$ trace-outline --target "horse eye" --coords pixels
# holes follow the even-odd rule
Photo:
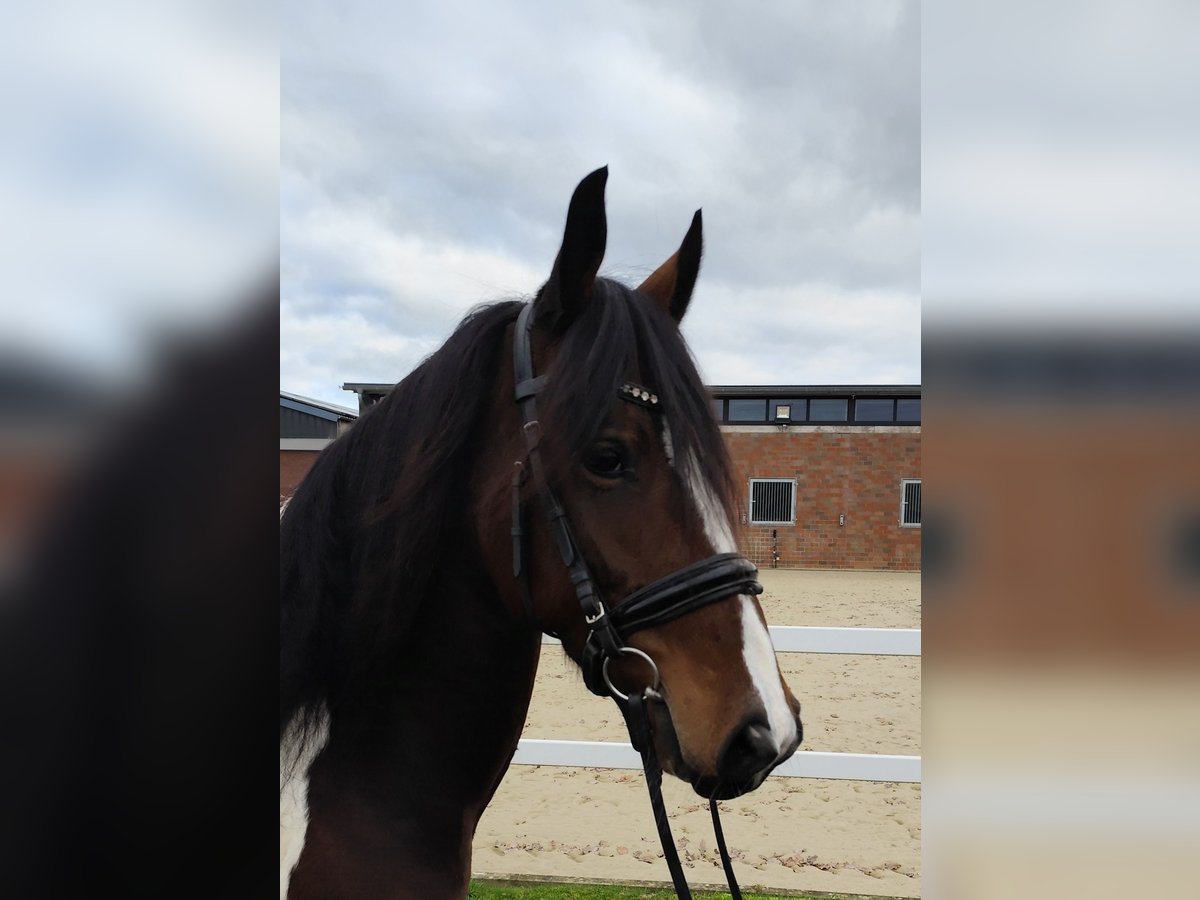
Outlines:
[[[595,475],[607,478],[617,478],[623,476],[627,470],[624,456],[620,448],[611,444],[602,444],[591,449],[585,459],[585,466]]]

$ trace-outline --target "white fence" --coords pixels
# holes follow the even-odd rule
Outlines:
[[[920,656],[920,630],[841,627],[773,626],[769,628],[776,651],[781,652]],[[806,751],[801,750],[773,772],[773,776],[916,783],[921,782],[921,760],[919,756]],[[513,760],[516,765],[542,765],[641,770],[640,756],[629,743],[611,742],[522,739]],[[544,637],[542,643],[559,643],[554,638]]]

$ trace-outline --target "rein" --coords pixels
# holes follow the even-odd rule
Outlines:
[[[534,479],[558,554],[568,571],[588,629],[581,664],[586,686],[597,696],[611,696],[624,711],[632,743],[640,753],[659,837],[678,898],[691,900],[661,795],[662,771],[654,751],[648,702],[663,699],[657,691],[660,681],[657,667],[649,655],[625,643],[630,635],[642,629],[662,625],[732,594],[759,594],[763,589],[756,579],[757,570],[751,562],[737,553],[719,553],[685,566],[632,593],[611,610],[605,606],[573,536],[565,510],[546,477],[540,453],[541,428],[537,410],[536,396],[546,386],[546,376],[534,375],[531,334],[533,303],[526,303],[517,318],[514,335],[515,398],[521,413],[528,467],[520,461],[515,462],[512,489],[513,573],[519,584],[525,612],[533,621],[532,595],[524,554],[521,488],[530,476]],[[640,694],[624,694],[614,686],[607,671],[610,661],[625,655],[636,656],[648,664],[652,672],[651,684]],[[716,799],[710,798],[709,804],[721,859],[733,900],[742,900],[726,847]],[[660,398],[645,387],[627,382],[620,387],[616,396],[654,412],[661,411]]]

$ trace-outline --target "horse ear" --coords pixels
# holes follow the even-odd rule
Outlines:
[[[691,298],[699,270],[703,247],[701,209],[697,211],[678,251],[665,262],[639,286],[638,290],[652,299],[678,322],[682,320]]]
[[[587,175],[576,188],[570,201],[563,240],[549,279],[536,296],[534,311],[536,321],[559,331],[572,321],[590,297],[593,285],[605,251],[607,230],[604,197],[608,170],[606,166]]]

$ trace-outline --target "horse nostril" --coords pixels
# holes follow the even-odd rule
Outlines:
[[[718,761],[718,774],[723,780],[736,783],[748,782],[773,763],[778,756],[779,750],[769,726],[760,721],[753,721],[745,726],[730,739]]]

